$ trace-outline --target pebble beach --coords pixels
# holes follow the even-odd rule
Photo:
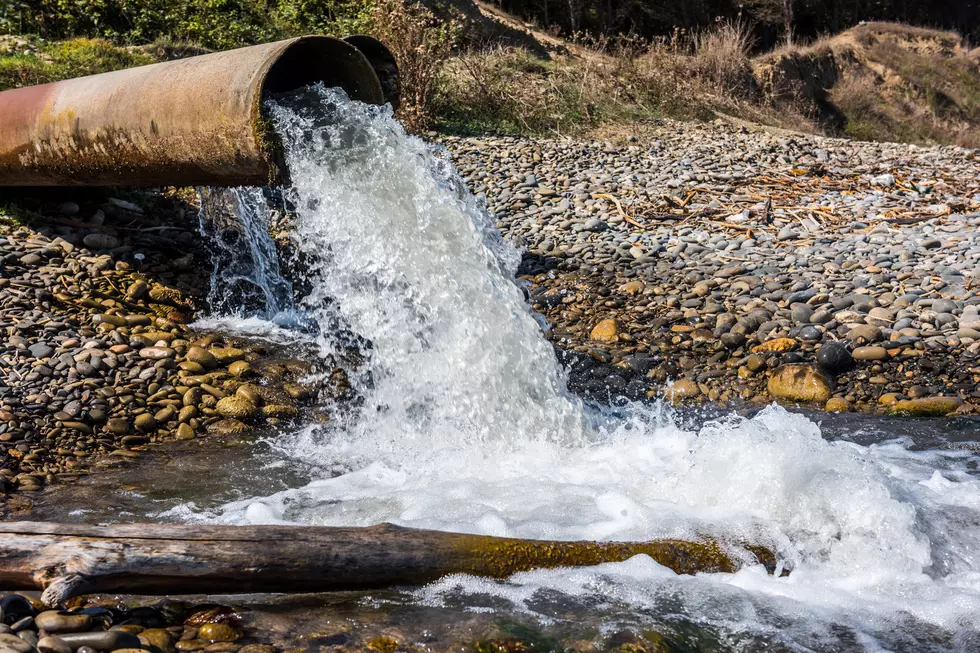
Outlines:
[[[976,293],[980,256],[980,165],[973,150],[778,135],[719,123],[711,125],[665,122],[641,141],[620,143],[514,138],[446,138],[443,143],[473,192],[483,195],[500,231],[528,251],[522,271],[533,306],[548,319],[554,344],[568,353],[573,387],[599,398],[665,396],[673,400],[799,402],[836,411],[856,410],[914,415],[970,414],[980,402],[978,355],[980,351],[980,298]]]

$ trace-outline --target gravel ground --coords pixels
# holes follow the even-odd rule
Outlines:
[[[442,141],[473,192],[483,195],[503,234],[528,249],[523,272],[535,308],[549,319],[553,341],[571,362],[573,387],[599,397],[667,395],[675,400],[690,399],[806,402],[835,410],[865,410],[909,414],[971,413],[980,402],[980,299],[975,290],[980,280],[980,176],[977,152],[960,148],[864,143],[799,135],[787,137],[720,124],[700,125],[669,122],[641,140],[625,144],[503,137],[447,138]]]
[[[296,418],[300,406],[316,389],[300,383],[312,366],[257,345],[193,330],[188,325],[208,292],[209,253],[202,247],[194,208],[177,198],[147,195],[147,208],[114,198],[96,197],[78,202],[40,203],[35,219],[25,224],[10,220],[0,221],[0,324],[4,347],[0,355],[0,496],[11,490],[37,490],[56,480],[64,482],[87,470],[128,463],[151,443],[215,435],[230,437],[245,435],[252,427]],[[15,514],[29,510],[30,500],[21,496],[0,506]]]

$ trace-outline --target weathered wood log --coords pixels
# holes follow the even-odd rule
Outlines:
[[[532,569],[590,565],[620,561],[642,553],[682,575],[703,572],[733,572],[753,555],[771,570],[776,566],[773,554],[764,548],[746,547],[743,554],[733,555],[715,541],[662,540],[626,543],[539,541],[411,529],[386,524],[363,528],[143,524],[106,526],[70,525],[40,522],[0,522],[0,589],[43,589],[42,601],[54,606],[75,595],[97,592],[123,592],[133,594],[170,594],[335,591],[424,584],[457,572],[497,578]]]

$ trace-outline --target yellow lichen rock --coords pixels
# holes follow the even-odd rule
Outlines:
[[[815,365],[805,364],[789,364],[777,368],[768,382],[768,391],[772,398],[793,401],[826,403],[833,396],[833,383],[830,377]]]
[[[764,342],[751,349],[753,353],[767,352],[773,352],[780,353],[794,351],[800,346],[797,341],[791,338],[778,338]]]
[[[590,338],[596,341],[610,343],[617,342],[620,330],[620,326],[617,320],[611,318],[600,321],[592,330],[590,334]]]
[[[923,398],[898,401],[892,405],[890,411],[891,415],[910,416],[940,416],[952,413],[963,405],[963,401],[957,397],[927,397]]]

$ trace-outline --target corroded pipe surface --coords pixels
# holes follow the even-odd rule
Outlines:
[[[261,113],[261,102],[266,95],[288,91],[319,81],[343,88],[352,98],[374,104],[397,103],[397,70],[392,56],[383,45],[369,37],[352,37],[351,42],[324,36],[310,36],[15,90],[0,93],[0,186],[113,186],[209,185],[216,186],[261,185],[281,181],[284,173]]]

